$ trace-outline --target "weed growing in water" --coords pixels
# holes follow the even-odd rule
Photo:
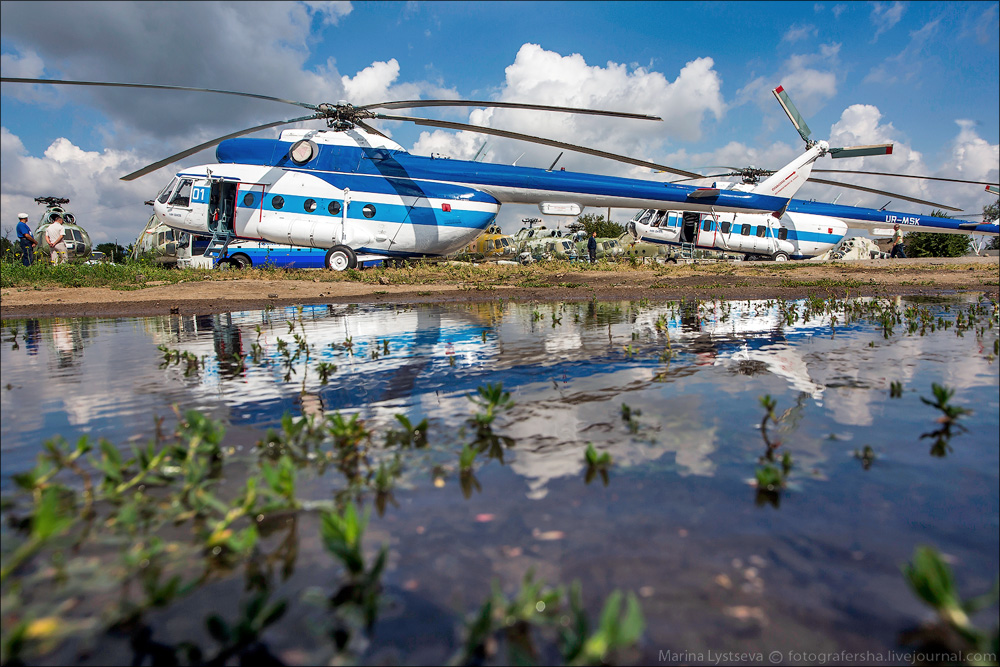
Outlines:
[[[950,649],[956,649],[959,654],[972,652],[995,653],[1000,635],[1000,631],[996,630],[992,634],[976,627],[970,619],[970,615],[996,604],[1000,595],[1000,578],[991,590],[974,598],[963,600],[959,593],[952,570],[937,550],[932,547],[922,546],[915,549],[912,560],[901,568],[907,583],[915,595],[937,613],[941,624],[953,633]],[[937,636],[932,641],[941,641]]]
[[[608,472],[612,464],[612,458],[609,452],[598,453],[592,443],[588,443],[584,458],[587,465],[587,470],[585,474],[585,483],[589,484],[598,474],[602,479],[604,486],[607,486],[609,481]]]
[[[863,469],[868,470],[877,457],[876,454],[871,446],[866,444],[862,450],[855,449],[853,454],[855,458],[861,461]]]
[[[949,403],[956,390],[932,383],[933,400],[921,397],[922,402],[933,407],[941,412],[942,416],[936,420],[941,426],[935,430],[921,435],[921,439],[932,438],[934,442],[930,452],[932,456],[943,457],[951,450],[950,441],[953,436],[965,432],[967,429],[957,421],[964,415],[971,414],[971,410]]]
[[[591,631],[591,624],[583,608],[580,582],[574,582],[568,590],[564,587],[549,588],[543,581],[535,582],[533,571],[528,571],[515,597],[509,598],[494,584],[493,594],[466,623],[462,647],[450,662],[454,664],[481,664],[496,657],[502,647],[507,655],[499,660],[505,664],[532,664],[538,662],[541,654],[536,645],[536,634],[557,643],[560,656],[565,664],[582,665],[613,664],[635,645],[644,631],[645,621],[637,599],[632,592],[625,596],[617,589],[609,595],[604,605],[597,628]]]

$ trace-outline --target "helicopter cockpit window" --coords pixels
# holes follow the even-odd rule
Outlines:
[[[183,206],[185,207],[190,206],[190,198],[193,180],[188,179],[183,179],[171,198],[169,203],[172,205]]]
[[[510,244],[507,238],[500,238],[500,242],[504,248],[509,247]]]
[[[652,218],[651,227],[660,227],[661,223],[663,220],[665,215],[665,211],[658,211],[653,219]]]
[[[492,239],[488,239],[487,241],[486,239],[486,245],[485,247],[487,251],[495,250],[494,249],[494,242]]]
[[[637,223],[644,224],[648,222],[654,212],[653,210],[644,210],[640,215],[638,219],[637,218]]]
[[[675,228],[679,226],[681,218],[680,214],[676,212],[670,212],[668,215],[668,219],[667,226],[671,228]]]
[[[168,201],[170,194],[173,190],[178,180],[175,176],[165,187],[164,187],[157,198],[157,201],[164,204]]]

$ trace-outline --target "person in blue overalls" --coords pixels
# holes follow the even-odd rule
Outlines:
[[[23,266],[30,266],[34,260],[34,253],[37,243],[32,234],[29,226],[27,222],[29,216],[25,213],[18,214],[18,222],[16,231],[21,251]]]

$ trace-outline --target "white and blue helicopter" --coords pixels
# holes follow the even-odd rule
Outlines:
[[[578,215],[584,206],[677,209],[706,213],[748,211],[768,213],[786,209],[788,196],[578,173],[412,155],[368,123],[373,120],[403,121],[422,126],[466,130],[533,142],[695,178],[695,173],[571,144],[498,129],[430,119],[379,113],[373,110],[448,106],[517,108],[649,120],[660,118],[639,114],[515,103],[451,100],[412,100],[355,106],[346,102],[316,105],[257,94],[178,86],[2,77],[1,82],[198,91],[255,98],[295,105],[310,110],[308,115],[254,126],[195,146],[123,177],[129,181],[215,145],[218,163],[184,168],[156,196],[153,212],[159,221],[175,229],[214,237],[206,254],[221,253],[235,237],[327,249],[326,265],[333,270],[352,269],[367,258],[395,259],[447,255],[464,247],[492,224],[503,203],[537,204],[543,214]],[[249,133],[308,120],[326,120],[327,130],[285,129],[277,139],[244,138]]]
[[[888,235],[895,224],[908,231],[994,235],[1000,233],[998,225],[883,210],[791,199],[786,207],[776,214],[702,212],[669,210],[666,206],[641,210],[626,226],[628,233],[639,241],[737,253],[749,259],[771,259],[777,261],[815,257],[835,248],[852,228],[865,229]],[[813,169],[815,161],[826,155],[837,158],[892,154],[892,144],[838,148],[830,147],[827,141],[810,140],[811,131],[783,88],[779,86],[771,90],[808,147],[805,152],[780,170],[774,171],[751,167],[743,168],[727,167],[731,172],[698,177],[702,179],[741,176],[742,183],[715,181],[712,188],[739,190],[762,195],[792,197],[809,179],[812,172],[847,173],[893,176],[976,184],[991,186],[986,182],[877,172]],[[954,207],[872,188],[822,179],[811,179],[816,182],[885,195],[946,210],[960,211]]]

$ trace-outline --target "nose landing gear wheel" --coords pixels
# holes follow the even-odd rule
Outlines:
[[[336,271],[343,271],[349,268],[352,269],[357,268],[357,259],[356,255],[352,249],[346,246],[340,245],[332,247],[327,253],[325,260],[325,266],[329,269]]]

